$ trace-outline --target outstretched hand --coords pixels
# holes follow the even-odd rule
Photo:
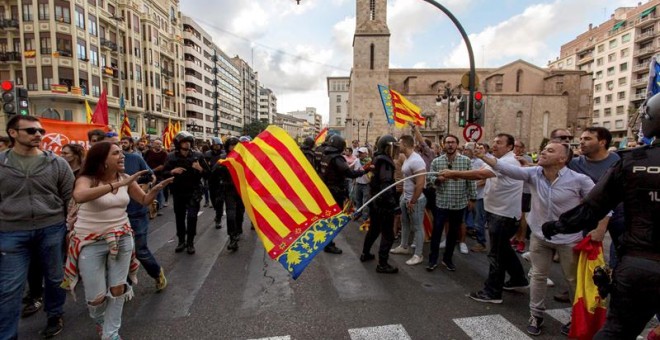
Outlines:
[[[130,184],[136,180],[141,176],[147,173],[149,173],[149,170],[141,170],[125,178],[118,182],[119,185],[117,186],[125,186]]]

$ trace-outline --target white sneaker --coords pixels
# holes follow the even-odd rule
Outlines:
[[[469,252],[468,248],[466,244],[467,243],[460,243],[459,248],[461,253],[464,254],[468,254]]]
[[[446,246],[446,241],[444,240],[442,241],[441,242],[439,246],[440,249],[444,249]]]
[[[530,257],[530,252],[526,252],[522,254],[521,257],[528,262],[530,262],[531,258]]]
[[[412,253],[410,249],[402,247],[401,245],[397,246],[397,247],[390,250],[390,253],[395,254],[410,254]]]
[[[554,287],[555,285],[553,281],[549,278],[547,278],[547,282],[546,283],[548,287]]]
[[[407,266],[408,265],[416,265],[423,262],[423,258],[422,256],[415,255],[411,256],[413,257],[406,261]]]

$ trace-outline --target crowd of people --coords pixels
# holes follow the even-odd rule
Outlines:
[[[461,253],[487,253],[489,269],[483,288],[467,295],[476,302],[502,304],[506,291],[529,290],[530,319],[526,331],[532,335],[542,334],[547,287],[555,284],[548,277],[553,262],[558,262],[569,290],[555,297],[558,301],[571,302],[576,289],[578,256],[572,248],[588,234],[593,241],[603,241],[608,231],[613,241],[608,264],[614,269],[626,253],[626,216],[623,202],[605,213],[587,232],[575,228],[561,216],[589,200],[595,187],[622,158],[609,149],[613,139],[607,128],[587,127],[580,136],[577,155],[569,143],[575,139],[567,129],[553,129],[548,142],[536,156],[526,153],[525,144],[510,134],[500,133],[489,143],[463,143],[454,135],[445,135],[440,143],[432,143],[413,125],[402,136],[382,135],[371,145],[353,141],[349,147],[340,135],[331,135],[317,148],[312,137],[306,138],[300,147],[340,206],[350,202],[357,211],[353,219],[369,225],[359,259],[362,263],[377,259],[376,272],[395,275],[399,269],[389,262],[390,255],[409,255],[406,265],[425,264],[426,271],[435,271],[440,265],[449,272],[460,270],[454,263],[455,247]],[[118,339],[124,302],[131,299],[139,264],[154,281],[156,293],[169,285],[163,268],[149,249],[147,239],[150,218],[148,205],[160,211],[172,201],[178,241],[174,251],[194,255],[198,213],[202,204],[213,207],[215,229],[222,229],[223,215],[229,238],[228,252],[238,251],[245,209],[227,168],[219,163],[241,142],[249,142],[249,137],[212,138],[209,144],[197,145],[193,136],[184,131],[176,134],[170,150],[165,150],[162,141],[120,137],[114,131],[91,130],[88,134],[90,150],[76,144],[63,145],[60,156],[40,149],[41,138],[45,133],[37,117],[16,115],[7,122],[7,136],[0,139],[0,340],[17,338],[19,317],[28,317],[43,308],[48,317],[42,336],[49,339],[63,330],[63,308],[67,290],[72,292],[81,281],[90,315],[101,339]],[[323,250],[333,255],[343,251],[332,241]],[[623,322],[618,334],[640,333]],[[532,263],[529,273],[524,272],[520,257]],[[378,236],[381,240],[376,256],[371,252]],[[562,326],[560,332],[568,336],[571,322]],[[468,249],[466,237],[475,238],[475,245]],[[660,328],[648,336],[660,336]]]

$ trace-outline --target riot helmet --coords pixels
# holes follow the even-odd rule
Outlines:
[[[242,143],[249,142],[252,140],[250,136],[246,135],[239,137],[239,141]]]
[[[237,145],[240,141],[239,138],[233,136],[226,139],[224,144],[225,150],[225,151],[228,155],[230,151],[230,147]]]
[[[315,144],[315,140],[311,137],[306,137],[303,142],[302,146],[311,150],[312,149],[313,149]]]
[[[641,121],[642,127],[642,132],[646,138],[650,138],[654,137],[659,138],[660,136],[660,95],[656,94],[647,101],[642,107],[642,117]]]
[[[326,141],[325,143],[327,146],[326,150],[328,151],[335,152],[342,152],[346,147],[346,143],[344,138],[339,135],[331,135]],[[330,148],[334,149],[336,150],[330,150]]]
[[[191,147],[191,149],[194,144],[194,140],[195,142],[193,135],[186,131],[179,131],[175,136],[173,140],[174,145],[175,149],[179,150],[182,142],[189,142]]]
[[[380,137],[377,142],[376,147],[378,153],[385,154],[394,159],[399,152],[399,144],[397,140],[391,134],[387,134]]]
[[[218,145],[222,146],[223,144],[222,140],[218,137],[211,137],[211,146],[216,145]]]

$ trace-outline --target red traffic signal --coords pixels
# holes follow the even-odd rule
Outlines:
[[[475,100],[480,101],[482,100],[483,96],[481,92],[478,91],[474,93],[474,96]]]
[[[12,81],[2,81],[1,86],[2,90],[5,91],[11,91],[14,87],[14,85]]]

